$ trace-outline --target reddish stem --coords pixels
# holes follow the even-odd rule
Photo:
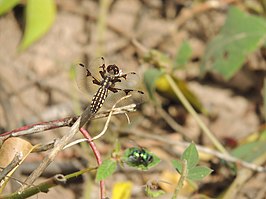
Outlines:
[[[67,126],[72,126],[73,124],[77,119],[77,117],[68,117],[66,118],[60,119],[47,122],[43,122],[37,123],[31,125],[27,125],[4,133],[0,134],[0,137],[5,139],[11,136],[20,136],[27,135],[44,131],[62,127]]]
[[[88,143],[90,146],[96,158],[98,165],[99,167],[102,163],[101,156],[96,146],[92,140],[91,136],[89,135],[88,131],[83,128],[80,128],[80,131],[87,140],[88,138]],[[104,182],[102,179],[100,182],[100,191],[101,199],[105,198],[105,187]]]

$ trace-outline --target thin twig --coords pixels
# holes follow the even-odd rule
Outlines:
[[[127,95],[123,97],[116,102],[113,106],[108,116],[107,120],[103,129],[102,132],[92,138],[92,140],[95,140],[99,138],[104,135],[107,129],[110,122],[110,121],[113,111],[114,110],[116,105],[120,102],[130,97],[131,97],[131,95]]]
[[[27,125],[11,131],[0,134],[0,139],[3,140],[4,140],[10,137],[17,137],[21,136],[28,135],[45,131],[66,126],[70,126],[74,123],[73,120],[77,121],[77,117],[69,117],[61,119],[47,122],[43,122],[30,125]]]
[[[11,194],[9,195],[3,196],[0,198],[5,199],[12,199],[23,198],[27,198],[36,194],[40,192],[42,192],[47,193],[49,190],[49,188],[53,187],[59,184],[63,184],[63,182],[65,182],[64,177],[62,174],[58,174],[53,177],[50,178],[44,182],[40,183],[40,184],[35,186],[29,187],[23,191],[19,191]]]
[[[39,166],[39,167],[32,172],[30,176],[26,179],[25,183],[28,184],[33,184],[36,179],[40,176],[47,167],[55,158],[58,153],[62,150],[64,146],[68,144],[70,141],[75,135],[79,130],[80,117],[74,124],[66,135],[62,137],[62,139],[58,141],[55,145],[55,146],[53,150],[52,149],[48,156],[45,157],[43,161]],[[20,191],[22,191],[26,188],[28,188],[28,185],[23,185],[20,189]]]
[[[95,170],[97,168],[86,168],[86,169],[64,176],[62,174],[58,174],[52,177],[37,185],[32,186],[26,189],[22,192],[16,192],[9,195],[1,196],[1,199],[9,199],[26,198],[37,194],[41,192],[43,192],[47,193],[51,187],[53,187],[61,184],[65,184],[66,180],[68,180],[72,178],[76,178],[77,176],[81,175],[86,172]]]
[[[186,109],[193,117],[202,130],[205,134],[212,142],[217,149],[221,152],[225,154],[229,154],[228,153],[226,150],[219,141],[218,141],[214,135],[204,123],[199,117],[198,115],[191,105],[185,97],[182,92],[174,81],[172,77],[170,75],[166,74],[165,76],[168,82],[176,95],[182,104]]]
[[[75,121],[76,121],[78,117],[68,117],[66,118],[60,119],[47,122],[43,122],[30,125],[27,125],[11,131],[0,134],[0,140],[4,140],[10,137],[16,137],[33,134],[57,128],[68,126],[72,126]],[[113,115],[122,114],[124,114],[128,112],[135,112],[136,110],[136,104],[131,104],[129,105],[115,108],[112,112]],[[98,113],[91,118],[92,120],[107,117],[109,114],[111,110],[106,110],[108,111],[103,111]]]
[[[58,152],[60,152],[70,141],[78,131],[79,130],[80,116],[79,118],[71,128],[68,134],[67,134],[60,140],[56,143],[53,149],[48,156],[46,156],[42,163],[41,163],[37,169],[33,171],[31,175],[26,179],[25,183],[20,189],[20,191],[22,191],[26,188],[27,188],[29,184],[33,184],[34,182],[41,174],[46,168],[55,158]],[[68,118],[68,120],[60,120],[60,121],[64,123],[62,125],[58,120],[56,121],[50,122],[43,126],[43,123],[42,126],[42,131],[46,129],[46,130],[58,127],[58,123],[60,123],[60,126],[65,125],[66,125],[66,121],[68,121],[68,125],[69,124],[71,120],[73,122],[72,118]],[[128,110],[133,111],[135,111],[136,105],[134,104],[130,104],[132,105],[116,108],[118,109],[112,109],[109,113],[109,115],[111,111],[112,113],[119,110],[119,113],[123,113]],[[36,130],[37,125],[34,125],[29,128],[29,126],[23,127],[18,130],[11,132],[17,132],[21,130],[28,129],[26,130],[31,129],[31,130],[35,128],[35,131],[40,131],[40,127],[39,126]],[[11,133],[5,133],[4,136],[11,135],[13,134]],[[46,127],[49,126],[48,128]]]
[[[190,114],[191,114],[205,134],[212,142],[216,148],[220,151],[225,154],[229,154],[228,153],[224,147],[222,145],[216,138],[213,133],[209,130],[202,120],[201,120],[196,112],[183,94],[182,92],[176,84],[173,79],[170,75],[166,73],[165,75],[166,79],[173,90],[175,94],[178,98],[182,104]],[[142,51],[149,52],[151,51],[148,49],[136,40],[134,40],[133,43],[135,46],[142,49]]]
[[[31,152],[33,153],[37,153],[47,151],[53,148],[54,148],[55,144],[56,143],[58,142],[57,139],[52,140],[54,141],[47,143],[49,144],[43,144],[43,145],[41,144],[36,146]]]
[[[6,177],[9,172],[13,170],[16,166],[18,166],[20,161],[21,161],[23,157],[22,153],[16,153],[13,159],[0,173],[0,182]]]
[[[187,133],[184,128],[180,125],[170,116],[169,115],[166,111],[159,106],[155,107],[157,108],[157,110],[163,119],[167,122],[170,127],[171,125],[171,129],[172,127],[175,131],[180,133],[187,138],[187,134],[186,136]]]
[[[210,10],[215,9],[220,9],[224,8],[230,4],[232,4],[236,2],[238,0],[219,0],[221,1],[214,0],[210,0],[203,3],[197,4],[195,6],[183,9],[181,12],[180,16],[176,18],[175,22],[177,27],[177,29],[179,29],[187,22],[194,17],[198,16],[200,14],[205,13]]]
[[[233,198],[237,198],[238,193],[240,189],[245,183],[246,181],[250,180],[250,177],[251,179],[253,174],[254,176],[254,172],[250,170],[244,169],[242,169],[238,171],[238,175],[237,176],[234,180],[234,181],[226,191],[221,198],[222,199]],[[253,161],[254,163],[260,165],[265,163],[266,157],[266,153],[264,153],[264,154],[260,156]],[[264,172],[266,171],[264,168]]]

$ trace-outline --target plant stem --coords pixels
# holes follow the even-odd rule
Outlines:
[[[1,195],[1,199],[20,199],[29,197],[37,194],[41,192],[47,193],[49,190],[49,189],[58,185],[63,184],[68,180],[72,178],[76,178],[78,176],[90,171],[96,170],[98,168],[87,168],[85,169],[80,171],[64,176],[60,174],[50,178],[39,184],[35,186],[32,186],[26,189],[22,192],[16,192],[8,195],[2,196]]]
[[[107,16],[110,4],[111,4],[112,0],[101,0],[100,3],[100,7],[98,19],[97,26],[97,30],[96,35],[98,36],[97,41],[97,45],[98,45],[96,50],[96,54],[97,56],[101,56],[104,55],[105,51],[104,53],[105,34],[106,30]]]
[[[92,140],[92,139],[90,135],[87,130],[83,129],[85,128],[80,128],[80,131],[87,140],[88,138],[88,143],[90,146],[96,158],[97,162],[99,166],[103,163],[102,162],[101,156],[96,146]],[[105,187],[104,180],[101,180],[100,183],[100,197],[101,199],[105,198]]]
[[[182,172],[180,177],[176,188],[173,196],[172,199],[176,199],[179,193],[179,192],[182,188],[186,179],[188,171],[187,173],[187,160],[183,159],[185,160],[182,160]]]
[[[174,81],[170,75],[166,74],[166,78],[168,82],[172,88],[176,95],[179,99],[188,112],[192,115],[202,130],[206,135],[212,142],[217,149],[221,152],[225,154],[229,154],[228,153],[224,147],[222,145],[216,138],[213,134],[202,121],[199,117],[198,115],[191,105],[185,97]]]

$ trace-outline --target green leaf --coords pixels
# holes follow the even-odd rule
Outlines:
[[[209,175],[213,170],[207,167],[201,166],[197,166],[188,170],[188,174],[187,178],[191,180],[200,180]]]
[[[174,167],[178,172],[180,175],[182,172],[182,162],[179,160],[172,160],[172,163]]]
[[[160,163],[161,159],[153,153],[150,152],[150,153],[153,157],[153,161],[148,165],[148,169],[149,169],[155,166]]]
[[[252,52],[259,48],[265,42],[266,36],[266,24],[265,19],[255,16],[249,15],[234,7],[231,7],[229,10],[228,16],[225,23],[219,35],[217,36],[208,44],[206,52],[202,61],[201,68],[202,72],[206,72],[208,70],[212,70],[216,71],[228,79],[232,77],[242,66],[248,55]]]
[[[145,191],[147,196],[148,196],[152,198],[156,198],[165,194],[165,191],[161,190],[154,190],[152,189],[148,186],[146,186]]]
[[[257,141],[245,144],[240,146],[232,151],[232,155],[246,161],[251,162],[261,156],[265,154],[266,152],[266,141],[264,140],[260,141]]]
[[[181,45],[181,46],[176,55],[174,66],[174,69],[182,68],[186,65],[190,58],[192,54],[192,50],[191,47],[187,41],[184,41]]]
[[[264,116],[264,119],[266,119],[266,76],[264,79],[264,84],[262,90],[263,103],[262,112]]]
[[[151,69],[149,69],[145,71],[144,76],[144,82],[149,94],[150,98],[153,99],[154,99],[154,93],[156,86],[156,81],[163,73],[163,72],[157,69],[153,68]]]
[[[198,152],[197,151],[196,147],[194,143],[191,143],[186,149],[182,155],[181,158],[183,161],[184,159],[187,160],[187,168],[190,169],[194,167],[198,164],[199,160]]]
[[[0,0],[0,15],[1,15],[9,11],[14,7],[21,1],[19,0]]]
[[[34,42],[44,35],[50,28],[54,21],[56,12],[56,6],[54,0],[27,0],[26,11],[26,25],[24,34],[21,42],[19,48],[20,51],[25,49],[28,47]]]
[[[172,67],[172,61],[167,54],[163,53],[160,51],[153,49],[147,52],[144,56],[144,61],[151,64],[156,68],[158,68],[162,69]]]
[[[261,129],[263,130],[259,131],[259,135],[260,133],[259,137],[259,141],[266,141],[266,129]]]
[[[111,159],[107,159],[105,160],[104,160],[97,170],[96,179],[98,181],[105,179],[110,176],[114,173],[117,167],[117,165],[116,161],[115,161]]]

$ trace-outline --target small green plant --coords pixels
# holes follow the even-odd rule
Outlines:
[[[196,166],[199,162],[199,157],[198,152],[194,143],[192,143],[187,148],[182,155],[180,159],[181,160],[174,160],[172,161],[173,165],[177,171],[181,176],[180,178],[174,194],[173,198],[176,198],[183,185],[185,181],[192,181],[201,180],[205,177],[209,175],[213,170],[207,167],[203,166]]]
[[[112,175],[115,171],[117,167],[117,162],[113,159],[112,158],[104,160],[97,170],[96,179],[98,181],[103,180]]]
[[[210,70],[215,71],[222,75],[224,78],[229,79],[242,67],[248,56],[250,54],[265,44],[266,38],[266,23],[264,18],[257,16],[249,15],[235,7],[230,7],[226,21],[219,34],[208,44],[207,49],[204,56],[202,60],[201,67],[202,73]]]
[[[175,101],[176,100],[180,101],[185,108],[193,117],[203,131],[206,135],[213,143],[218,150],[223,153],[228,153],[221,143],[217,139],[200,118],[195,110],[197,110],[203,113],[207,114],[207,112],[202,105],[196,96],[189,89],[186,85],[185,82],[178,79],[174,76],[174,71],[179,68],[174,66],[179,64],[186,63],[184,60],[188,61],[190,53],[189,47],[186,46],[189,44],[183,44],[179,51],[182,54],[184,54],[186,59],[182,59],[177,56],[174,61],[164,54],[156,50],[147,50],[146,56],[143,58],[146,62],[151,64],[155,67],[145,71],[144,78],[144,82],[147,89],[149,93],[151,99],[155,101],[156,106],[158,106],[158,103],[156,103],[156,98],[154,97],[155,89],[163,91],[171,96],[175,97]],[[178,60],[182,60],[183,61],[175,62]]]
[[[157,165],[160,161],[160,159],[154,154],[143,148],[139,147],[133,147],[125,150],[123,154],[121,156],[121,152],[120,148],[116,148],[112,155],[112,157],[103,161],[103,162],[99,167],[97,171],[96,178],[97,181],[103,180],[110,176],[116,171],[117,165],[118,163],[122,166],[125,164],[136,169],[145,171]]]

